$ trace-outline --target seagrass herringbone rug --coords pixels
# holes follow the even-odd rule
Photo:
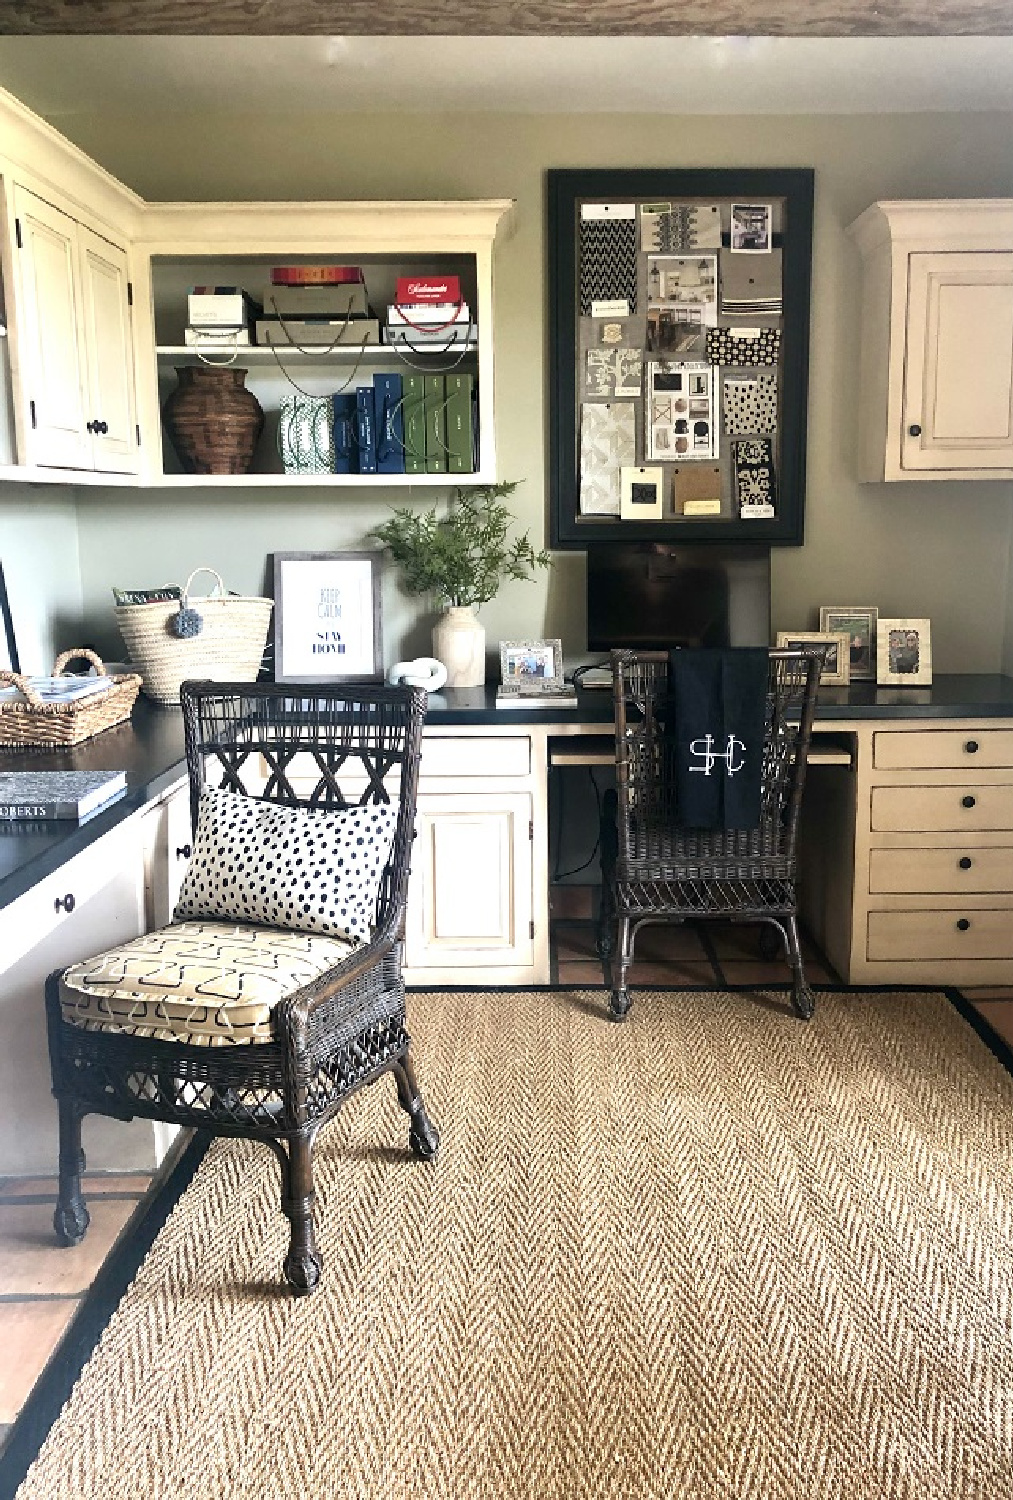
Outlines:
[[[287,1226],[277,1207],[278,1169],[266,1150],[218,1142],[155,1242],[19,1493],[27,1500],[345,1500],[781,1500],[785,1497],[956,1500],[1013,1495],[1013,1082],[941,994],[823,993],[810,1025],[795,1020],[776,997],[750,993],[638,993],[627,1025],[604,1020],[601,991],[410,996],[418,1072],[443,1135],[437,1164],[414,1163],[390,1079],[353,1100],[318,1143],[318,1216],[326,1264],[322,1290],[294,1301],[280,1287]]]

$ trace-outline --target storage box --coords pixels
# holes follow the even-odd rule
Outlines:
[[[340,344],[355,347],[380,344],[379,323],[374,319],[361,319],[353,320],[320,318],[312,320],[285,320],[284,325],[278,319],[259,319],[256,324],[256,339],[258,344],[272,346],[280,350],[298,348],[304,346]]]
[[[440,276],[436,275],[420,275],[397,278],[396,289],[396,300],[398,304],[437,303],[456,303],[461,301],[460,278],[455,275]]]
[[[299,266],[277,266],[272,268],[271,275],[272,285],[301,285],[344,284],[361,282],[363,278],[361,268],[357,266],[319,265],[303,265]]]
[[[365,285],[360,282],[294,286],[267,284],[263,290],[263,309],[266,317],[302,318],[313,315],[324,315],[333,318],[367,318],[370,312]]]
[[[247,294],[242,288],[193,288],[188,295],[188,322],[191,327],[199,328],[224,327],[241,328],[250,326],[255,316],[255,307]]]

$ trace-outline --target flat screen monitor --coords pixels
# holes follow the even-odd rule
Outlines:
[[[675,647],[768,646],[770,642],[770,548],[679,547],[645,543],[641,544],[590,546],[587,555],[587,629],[589,650],[606,651],[614,647],[665,649]]]

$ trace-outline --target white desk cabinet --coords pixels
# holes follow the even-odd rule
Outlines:
[[[865,480],[1013,478],[1013,200],[940,201],[875,203],[849,227],[863,257],[862,330],[859,405],[860,477]]]
[[[144,886],[139,821],[135,816],[108,833],[0,912],[0,1024],[4,1041],[0,1051],[0,1174],[55,1174],[58,1155],[57,1110],[51,1091],[44,1004],[44,981],[51,971],[141,934],[145,925]],[[122,1170],[155,1166],[155,1140],[150,1122],[139,1120],[129,1124],[90,1115],[84,1121],[84,1144],[89,1167]]]
[[[15,294],[14,325],[18,365],[16,385],[25,464],[126,474],[138,472],[138,456],[129,282],[126,248],[101,236],[17,183],[13,184]]]

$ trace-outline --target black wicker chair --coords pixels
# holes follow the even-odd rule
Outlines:
[[[53,1087],[60,1111],[60,1188],[54,1224],[62,1244],[78,1243],[90,1221],[81,1193],[81,1117],[94,1112],[124,1119],[142,1116],[220,1135],[261,1140],[277,1154],[282,1168],[281,1206],[292,1226],[284,1274],[296,1294],[313,1291],[323,1267],[314,1236],[312,1151],[316,1136],[353,1091],[390,1071],[410,1123],[410,1149],[421,1159],[433,1158],[439,1142],[416,1085],[409,1052],[400,954],[426,696],[416,688],[370,686],[318,687],[190,682],[181,691],[194,828],[201,794],[208,787],[288,808],[305,807],[332,812],[394,804],[398,812],[391,851],[380,879],[371,936],[358,946],[254,924],[232,926],[257,960],[247,967],[233,954],[221,988],[242,993],[255,968],[270,970],[276,993],[252,1039],[233,1026],[215,991],[203,1012],[232,1030],[226,1037],[198,1035],[201,1011],[190,1002],[180,1010],[160,950],[172,951],[189,929],[178,920],[136,942],[156,957],[138,972],[136,954],[119,949],[52,975],[47,983],[47,1012]],[[262,943],[299,953],[290,965],[265,948]],[[87,987],[93,981],[107,988],[93,1000]],[[197,952],[212,953],[199,931]],[[246,816],[283,816],[247,808]],[[322,862],[331,871],[329,847]]]
[[[604,794],[601,830],[602,891],[597,938],[612,1019],[625,1018],[631,1005],[627,982],[637,933],[645,925],[717,918],[773,925],[786,948],[792,975],[792,1000],[800,1017],[810,1018],[815,1000],[805,978],[797,925],[796,837],[807,755],[823,653],[817,650],[771,649],[759,827],[750,830],[702,831],[677,827],[672,736],[665,732],[664,718],[668,699],[668,656],[664,652],[613,651],[616,758],[616,788]]]

